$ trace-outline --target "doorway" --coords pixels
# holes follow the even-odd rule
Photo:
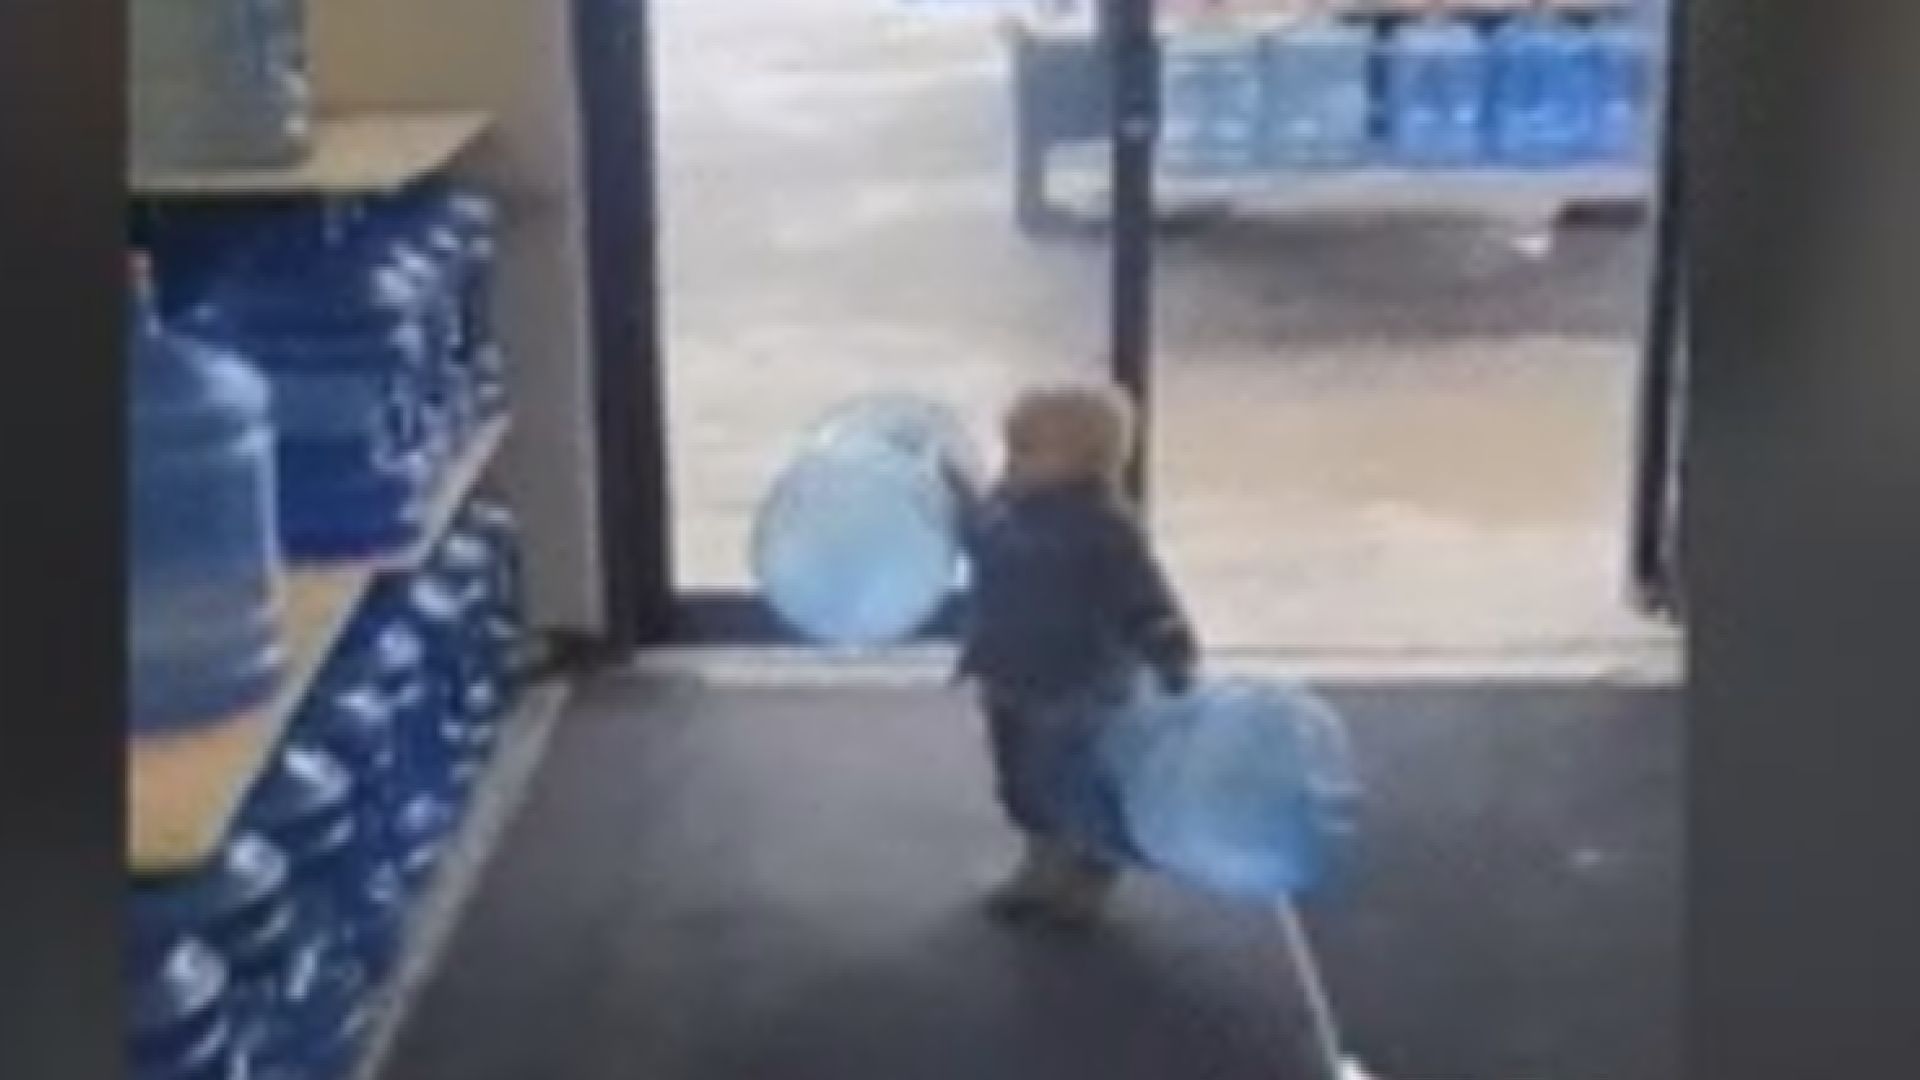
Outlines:
[[[753,600],[748,552],[756,504],[812,422],[837,403],[877,390],[917,393],[959,409],[984,448],[1001,404],[1025,380],[1102,371],[1109,349],[1110,248],[1104,232],[1086,229],[1039,249],[1008,225],[1006,174],[1012,166],[1006,98],[1007,55],[992,5],[886,0],[651,0],[651,22],[659,236],[659,327],[676,625],[684,637],[764,640],[779,632]]]
[[[1408,653],[1453,649],[1668,647],[1671,629],[1648,615],[1669,592],[1676,322],[1660,298],[1673,294],[1674,225],[1658,208],[1677,168],[1668,153],[1649,153],[1631,213],[1543,229],[1541,220],[1457,213],[1291,217],[1195,214],[1156,166],[1155,124],[1166,44],[1148,0],[1032,5],[999,0],[745,0],[729,4],[649,0],[640,99],[655,136],[648,153],[658,277],[635,300],[652,315],[638,423],[658,436],[649,464],[662,491],[656,513],[632,512],[627,532],[655,590],[628,607],[654,613],[641,637],[693,641],[778,641],[783,631],[753,597],[746,554],[756,501],[808,424],[831,404],[876,388],[918,391],[962,408],[983,441],[999,404],[1023,380],[1104,371],[1142,395],[1148,436],[1139,483],[1155,529],[1212,637],[1223,649]],[[602,363],[634,365],[632,355],[603,349]]]

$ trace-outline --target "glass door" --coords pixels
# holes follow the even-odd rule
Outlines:
[[[1110,178],[1113,69],[1107,64],[1106,19],[1093,4],[983,0],[651,0],[650,48],[658,243],[658,369],[670,511],[666,524],[677,637],[762,640],[782,633],[756,598],[747,554],[759,502],[812,423],[833,406],[876,391],[911,393],[958,408],[984,451],[992,448],[1003,403],[1030,380],[1109,370],[1117,330],[1139,350],[1145,334],[1116,324],[1116,310],[1143,313],[1143,244],[1123,271],[1117,266]]]
[[[1664,255],[1655,244],[1668,9],[1663,0],[1573,0],[1525,10],[1468,0],[1409,5],[1328,0],[1281,19],[1223,0],[1161,11],[1163,116],[1158,156],[1155,529],[1210,638],[1219,648],[1396,657],[1637,649],[1664,638],[1666,628],[1637,611],[1626,585],[1637,435],[1646,380],[1649,279]]]

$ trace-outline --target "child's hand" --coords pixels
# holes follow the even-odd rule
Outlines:
[[[978,481],[964,465],[950,456],[942,455],[939,464],[942,479],[946,484],[964,497],[970,498],[977,492],[979,485]]]
[[[1165,669],[1159,674],[1162,688],[1166,694],[1176,697],[1184,696],[1193,690],[1197,675],[1190,667],[1182,666]]]

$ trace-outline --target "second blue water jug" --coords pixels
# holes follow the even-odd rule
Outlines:
[[[1484,37],[1470,22],[1441,15],[1417,18],[1390,31],[1383,46],[1385,128],[1390,151],[1401,163],[1418,167],[1473,165],[1484,160],[1489,76],[1488,50]]]
[[[381,876],[379,854],[365,841],[353,777],[336,757],[313,748],[295,745],[284,751],[250,796],[241,820],[273,840],[288,856],[302,917],[296,969],[283,986],[279,1005],[260,1031],[254,1051],[256,1067],[261,1076],[333,1077],[352,1060],[371,1018],[375,972],[365,956],[368,934],[391,935],[403,897]]]
[[[1645,17],[1616,16],[1599,20],[1591,29],[1593,78],[1595,92],[1594,143],[1595,155],[1602,160],[1623,164],[1645,162],[1651,150],[1655,128],[1653,114],[1656,86],[1656,34]]]
[[[1103,768],[1116,792],[1129,839],[1138,856],[1152,866],[1222,894],[1261,900],[1296,894],[1318,883],[1350,829],[1359,789],[1342,720],[1326,702],[1303,688],[1273,683],[1221,679],[1182,696],[1163,696],[1146,684],[1114,714],[1102,741]]]
[[[1162,50],[1160,159],[1170,173],[1197,175],[1230,175],[1256,169],[1261,163],[1266,126],[1262,44],[1258,38],[1235,32],[1177,35],[1167,39]]]
[[[1265,51],[1264,118],[1267,162],[1283,168],[1353,165],[1362,162],[1370,154],[1374,103],[1369,74],[1375,45],[1373,30],[1359,22],[1314,16],[1268,38]]]
[[[280,540],[274,511],[276,480],[268,385],[242,360],[162,329],[155,312],[149,276],[143,261],[136,263],[129,343],[129,586],[130,718],[136,732],[165,732],[216,722],[265,701],[278,686],[284,661],[279,625]]]
[[[843,646],[874,646],[901,640],[927,624],[953,590],[960,568],[962,508],[944,473],[949,468],[969,469],[973,457],[962,424],[943,407],[911,398],[887,396],[861,400],[833,411],[815,427],[759,509],[753,537],[752,565],[767,601],[790,626],[813,640]]]
[[[1552,12],[1536,9],[1511,17],[1498,27],[1491,40],[1490,140],[1494,156],[1505,163],[1527,166],[1563,166],[1591,158],[1594,145],[1597,97],[1591,34],[1584,28]]]

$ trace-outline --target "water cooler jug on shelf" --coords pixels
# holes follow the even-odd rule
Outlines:
[[[228,267],[186,318],[207,336],[234,343],[254,357],[273,383],[280,450],[280,521],[287,548],[294,555],[316,558],[361,557],[402,549],[419,535],[426,497],[446,451],[429,406],[443,333],[435,327],[441,303],[427,270],[392,250],[367,241],[364,209],[349,206],[287,213]]]
[[[1593,61],[1593,34],[1585,27],[1545,7],[1534,6],[1501,22],[1490,38],[1489,138],[1492,158],[1505,164],[1527,167],[1558,167],[1582,163],[1593,158],[1598,105],[1597,68]]]
[[[1384,127],[1389,154],[1401,164],[1416,167],[1471,166],[1485,159],[1485,131],[1489,82],[1489,51],[1483,35],[1471,22],[1434,10],[1389,30],[1382,44]]]
[[[136,0],[128,5],[130,153],[136,168],[145,171],[271,167],[295,164],[309,153],[312,124],[304,0]]]
[[[226,966],[216,951],[204,943],[187,937],[161,942],[136,942],[127,951],[128,1017],[127,1073],[134,1080],[249,1080],[249,1061],[239,1043],[229,1001],[229,979]]]
[[[129,344],[129,576],[130,718],[134,730],[145,733],[175,731],[221,720],[263,703],[278,687],[284,663],[280,626],[281,547],[274,508],[276,479],[268,384],[240,358],[161,327],[145,260],[135,259]]]
[[[1368,24],[1316,11],[1300,22],[1270,35],[1265,43],[1264,90],[1266,101],[1263,118],[1266,163],[1281,169],[1349,166],[1363,163],[1371,153],[1374,102],[1370,75],[1375,46],[1373,29]]]

